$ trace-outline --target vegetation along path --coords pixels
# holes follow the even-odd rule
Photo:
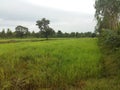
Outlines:
[[[42,42],[26,42],[12,43],[0,44],[0,89],[5,90],[41,90],[45,88],[47,88],[44,90],[78,90],[84,89],[87,90],[93,90],[93,88],[97,88],[93,85],[92,87],[92,83],[95,81],[97,82],[101,76],[101,67],[100,60],[101,54],[99,48],[97,44],[97,39],[89,38],[83,38],[79,39],[70,39],[50,40]],[[108,89],[104,88],[100,90],[106,90]],[[92,89],[89,88],[91,87]]]

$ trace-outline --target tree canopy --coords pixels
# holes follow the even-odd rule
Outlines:
[[[105,29],[117,30],[119,23],[120,9],[120,0],[96,0],[95,3],[95,7],[96,11],[95,16],[98,22],[96,28],[100,33],[100,30],[104,28]]]
[[[36,21],[36,25],[39,27],[40,31],[40,34],[41,32],[43,36],[47,39],[49,38],[47,37],[54,34],[54,30],[53,29],[49,27],[50,21],[45,18],[41,18],[43,19]]]

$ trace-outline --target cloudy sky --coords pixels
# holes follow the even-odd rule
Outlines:
[[[51,21],[50,26],[56,31],[60,30],[64,32],[73,32],[71,31],[77,32],[81,32],[94,31],[95,22],[94,15],[95,12],[94,7],[94,0],[0,0],[0,32],[3,28],[5,29],[9,28],[14,31],[15,27],[18,25],[20,25],[28,27],[30,31],[39,31],[38,27],[36,25],[36,21],[39,20],[44,17],[47,19],[48,19]]]

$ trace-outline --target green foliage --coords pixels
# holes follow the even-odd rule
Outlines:
[[[86,87],[81,90],[119,90],[120,88],[120,79],[118,78],[112,79],[108,78],[104,78],[102,79],[97,79],[99,80],[93,79],[91,79],[87,80],[87,87]],[[73,88],[73,90],[74,90],[74,89]]]
[[[13,34],[11,30],[9,29],[7,29],[6,36],[8,38],[12,38],[13,36]]]
[[[103,76],[107,77],[111,77],[118,76],[120,71],[120,66],[119,68],[120,64],[120,60],[119,62],[120,54],[119,56],[120,48],[120,37],[119,32],[111,30],[102,30],[101,35],[100,33],[99,43],[101,48],[101,52],[103,53],[101,60],[101,62],[103,67],[102,68],[102,72]]]
[[[40,30],[40,34],[41,32],[43,36],[47,39],[48,39],[48,37],[56,33],[54,33],[55,31],[51,28],[49,27],[50,21],[45,18],[42,19],[37,21],[36,20],[36,24],[39,28]]]
[[[56,32],[51,28],[50,28],[46,31],[48,32],[43,31],[35,32],[36,31],[29,32],[31,31],[26,31],[22,30],[24,31],[18,31],[20,30],[13,32],[11,31],[13,30],[7,29],[7,32],[5,32],[4,28],[3,31],[0,32],[0,38],[45,38],[46,33],[47,34],[49,38],[76,38],[89,37],[93,37],[91,38],[97,37],[97,34],[96,33],[88,32],[81,33],[77,32],[65,33],[67,32],[63,33],[62,31],[58,30],[58,32]]]
[[[119,48],[120,46],[120,34],[119,36],[118,32],[111,30],[102,30],[101,34],[100,35],[100,43],[104,46],[110,48],[111,50],[114,49],[114,50]]]
[[[95,3],[95,7],[96,11],[95,16],[98,22],[96,28],[99,32],[103,29],[107,29],[116,30],[118,29],[119,22],[120,10],[120,0],[96,0]]]
[[[0,37],[3,38],[5,38],[6,37],[5,30],[4,28],[0,33]]]
[[[59,30],[58,30],[57,34],[56,32],[57,37],[61,38],[62,36],[63,38],[63,32]]]
[[[95,2],[95,6],[96,12],[95,16],[98,22],[97,23],[96,28],[100,34],[99,37],[100,35],[99,39],[99,43],[101,48],[101,52],[103,53],[101,60],[102,66],[102,74],[103,76],[108,78],[109,77],[115,77],[119,76],[120,72],[120,66],[119,68],[120,64],[119,57],[120,57],[119,53],[120,49],[120,35],[118,29],[119,31],[119,25],[120,9],[120,0],[96,0]]]

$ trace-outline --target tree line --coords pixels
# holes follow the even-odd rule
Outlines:
[[[16,27],[14,33],[12,30],[8,29],[7,30],[3,29],[0,33],[0,38],[47,38],[45,39],[52,38],[73,38],[88,37],[95,37],[97,36],[96,33],[88,32],[81,33],[77,32],[73,32],[69,33],[65,32],[64,34],[61,30],[58,30],[57,32],[49,26],[50,22],[50,21],[45,18],[41,18],[43,19],[36,21],[36,24],[40,30],[39,32],[35,32],[35,31],[30,32],[28,28],[23,26],[19,25]]]
[[[7,30],[3,29],[0,33],[0,38],[45,38],[45,37],[41,31],[37,32],[34,31],[30,32],[31,31],[24,32],[20,31],[22,32],[14,31],[12,31],[12,30],[8,28]],[[56,31],[58,32],[53,31],[48,37],[51,38],[74,38],[89,37],[95,37],[98,36],[94,33],[90,32],[83,32],[85,33],[81,32],[82,33],[77,32],[73,32],[69,33],[65,32],[65,33],[60,30]]]

